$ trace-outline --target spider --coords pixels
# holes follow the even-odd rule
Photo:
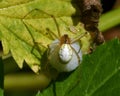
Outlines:
[[[46,14],[52,17],[55,23],[57,29],[58,35],[58,36],[52,32],[50,31],[49,30],[50,34],[54,35],[55,39],[56,38],[52,43],[48,45],[48,49],[47,54],[49,64],[59,72],[69,72],[74,70],[78,67],[82,60],[82,54],[80,45],[78,41],[79,40],[87,34],[87,32],[83,33],[75,38],[71,38],[70,39],[69,34],[65,34],[61,35],[60,29],[56,19],[53,15],[49,14],[48,13],[43,11],[39,9],[36,9],[34,10],[41,11]],[[70,30],[71,30],[72,33],[75,34],[75,32],[72,32],[73,30],[76,31],[78,30],[74,29],[73,25]],[[24,19],[26,16],[28,15],[24,16]],[[31,13],[33,11],[32,9]]]
[[[81,49],[78,41],[77,43],[75,40],[75,43],[72,39],[71,40],[67,34],[64,34],[64,35],[57,39],[52,42],[48,47],[49,47],[48,54],[48,59],[50,63],[52,66],[53,67],[58,71],[61,72],[68,72],[72,71],[77,68],[80,63],[82,60],[82,54]],[[80,38],[79,39],[83,37],[86,34],[82,34]]]
[[[51,33],[55,35],[54,36],[58,39],[55,39],[52,43],[48,45],[48,54],[47,54],[50,65],[54,68],[59,72],[68,72],[72,71],[77,68],[80,63],[82,60],[82,54],[79,42],[77,41],[87,34],[87,32],[84,33],[75,38],[71,39],[73,38],[70,38],[68,34],[63,34],[62,36],[56,19],[53,15],[49,15],[54,19],[57,29],[58,35],[57,37],[54,33]],[[72,29],[75,27],[71,26],[73,27]]]

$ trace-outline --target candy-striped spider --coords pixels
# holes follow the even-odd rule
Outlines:
[[[58,34],[58,36],[56,36],[52,31],[52,33],[56,38],[52,43],[48,45],[48,58],[50,65],[56,69],[57,71],[62,72],[68,72],[72,71],[77,68],[80,63],[82,60],[82,54],[79,42],[77,41],[79,40],[84,36],[88,33],[87,32],[83,33],[75,38],[71,39],[73,38],[69,38],[68,34],[61,35],[61,34],[56,18],[54,16],[50,15],[54,20],[57,28]]]

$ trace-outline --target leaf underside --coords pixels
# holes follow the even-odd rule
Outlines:
[[[69,75],[65,79],[65,74],[61,74],[58,79],[59,79],[52,84],[45,90],[42,92],[37,94],[36,96],[120,96],[120,58],[119,56],[120,52],[120,43],[118,39],[116,39],[102,45],[97,48],[93,54],[88,55],[84,56],[83,61],[79,67],[79,68]]]

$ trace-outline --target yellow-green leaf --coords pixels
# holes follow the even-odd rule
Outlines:
[[[24,60],[30,67],[34,72],[38,72],[39,68],[40,70],[41,59],[45,57],[42,56],[47,49],[47,45],[49,45],[56,37],[52,35],[52,33],[56,34],[58,37],[57,23],[59,26],[60,32],[62,35],[65,34],[69,34],[69,37],[72,38],[76,37],[85,31],[82,24],[80,22],[80,11],[75,2],[71,2],[71,0],[22,0],[18,1],[16,0],[10,1],[12,0],[6,0],[8,1],[3,0],[0,4],[1,5],[0,10],[0,37],[2,42],[4,53],[4,54],[8,54],[10,50],[13,57],[21,69],[23,65]],[[81,41],[83,45],[81,49],[84,52],[88,49],[90,37],[89,34],[85,37],[81,39]],[[76,30],[80,30],[75,33],[70,31],[69,28],[71,26],[75,26]],[[56,17],[57,25],[54,19]],[[53,19],[51,15],[55,16],[54,17]]]

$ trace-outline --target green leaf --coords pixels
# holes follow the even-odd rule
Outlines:
[[[55,21],[54,22],[54,18],[51,17],[52,14],[56,18],[61,34],[69,34],[69,38],[73,38],[85,31],[80,22],[79,24],[80,18],[80,11],[75,2],[71,2],[71,0],[19,0],[21,1],[15,0],[6,0],[8,1],[2,0],[0,3],[0,40],[1,38],[4,54],[8,54],[10,52],[20,68],[24,67],[23,66],[23,62],[25,61],[30,67],[34,72],[38,72],[39,68],[41,64],[41,59],[44,58],[43,55],[47,49],[47,45],[48,45],[53,41],[53,37],[55,36],[50,36],[51,32],[52,32],[58,36],[58,32]],[[81,42],[82,40],[85,44],[82,48],[83,52],[87,49],[90,44],[89,42],[90,36],[88,36],[82,39]],[[69,26],[74,26],[80,31],[75,34],[69,30]],[[88,40],[83,40],[86,39]]]
[[[4,96],[3,93],[3,91],[0,87],[0,96]]]
[[[119,53],[120,55],[120,41],[117,39],[116,39],[102,45],[98,47],[97,48],[93,54],[91,54],[84,56],[83,61],[77,70],[76,70],[72,73],[66,78],[61,78],[64,77],[65,77],[65,74],[61,74],[62,76],[62,77],[58,77],[63,79],[61,80],[57,80],[41,93],[40,92],[35,96],[120,96],[120,58]]]

